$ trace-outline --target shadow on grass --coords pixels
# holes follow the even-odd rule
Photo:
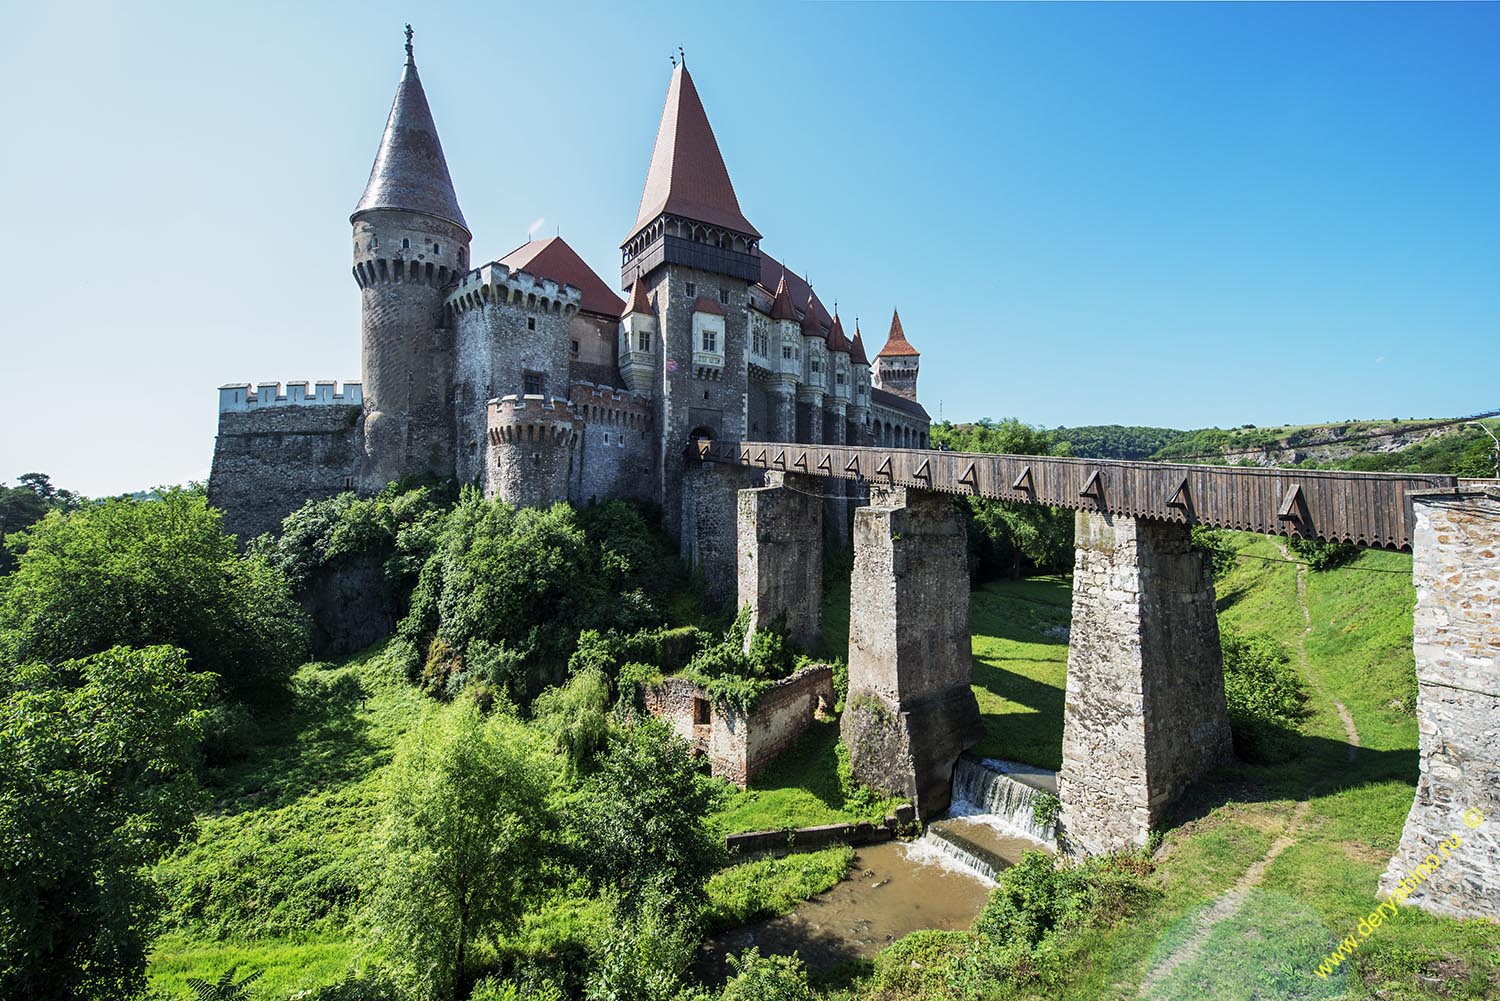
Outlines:
[[[838,721],[814,721],[795,742],[749,782],[748,790],[762,792],[784,789],[797,789],[810,794],[830,809],[837,810],[843,807],[844,797],[837,770],[836,745],[839,739]]]

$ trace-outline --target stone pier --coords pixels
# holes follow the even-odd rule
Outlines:
[[[1417,708],[1421,774],[1398,848],[1380,882],[1380,890],[1435,913],[1459,917],[1500,918],[1500,481],[1468,482],[1461,485],[1459,494],[1414,496],[1413,578],[1416,590],[1413,637],[1418,687]]]
[[[738,604],[751,606],[750,628],[746,637],[747,646],[753,633],[784,615],[788,638],[806,650],[815,650],[821,647],[821,606],[823,590],[823,519],[822,482],[771,470],[766,473],[766,487],[740,490],[738,497]]]
[[[951,497],[924,491],[871,487],[871,506],[855,509],[849,631],[849,692],[840,728],[857,778],[874,789],[911,798],[922,817],[937,815],[949,806],[953,770],[960,753],[983,735],[977,703],[973,694],[965,530]]]
[[[1076,554],[1059,794],[1062,804],[1061,820],[1071,851],[1095,854],[1141,845],[1188,783],[1232,756],[1213,583],[1207,557],[1191,548],[1188,525],[1081,511],[1076,516]]]
[[[740,489],[758,486],[761,471],[723,466],[688,458],[684,462],[681,490],[680,554],[684,564],[702,575],[705,600],[713,607],[727,607],[736,600],[738,531],[737,524],[737,494]]]

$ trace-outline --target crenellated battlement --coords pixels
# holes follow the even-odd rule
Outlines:
[[[391,258],[371,258],[359,261],[351,269],[357,285],[362,289],[388,284],[424,284],[432,288],[441,289],[449,285],[460,273],[456,270],[434,262],[396,256]]]
[[[305,381],[287,383],[285,395],[279,382],[252,384],[227,384],[219,387],[219,412],[242,412],[259,409],[288,406],[363,406],[362,384],[358,382],[346,382],[341,393],[335,380],[324,380],[313,383],[314,389],[309,393],[309,383]]]
[[[452,315],[491,305],[510,305],[529,312],[570,317],[580,309],[582,293],[576,286],[564,284],[521,270],[513,270],[498,262],[492,262],[467,272],[447,295],[444,306]]]
[[[567,400],[536,395],[517,396],[512,394],[490,401],[488,405],[488,436],[492,444],[542,444],[572,446],[581,432],[583,423]]]
[[[650,429],[652,408],[649,398],[641,393],[588,383],[577,383],[570,387],[569,397],[575,412],[585,423],[621,426],[634,429]]]

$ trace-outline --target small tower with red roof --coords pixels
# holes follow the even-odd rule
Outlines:
[[[899,315],[899,311],[894,311],[887,342],[877,355],[873,368],[873,377],[875,387],[915,402],[917,398],[917,384],[920,354],[906,338]]]
[[[619,369],[628,389],[650,396],[652,392],[656,367],[658,331],[655,310],[647,294],[644,281],[638,279],[631,287],[630,296],[619,325]]]

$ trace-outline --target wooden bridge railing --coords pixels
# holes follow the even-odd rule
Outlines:
[[[1268,534],[1290,535],[1390,549],[1410,550],[1413,519],[1410,495],[1416,492],[1457,491],[1458,479],[1448,475],[1367,473],[1308,469],[1191,465],[1062,457],[1006,455],[877,447],[699,440],[693,443],[699,458],[705,461],[1020,502],[1049,505]]]

